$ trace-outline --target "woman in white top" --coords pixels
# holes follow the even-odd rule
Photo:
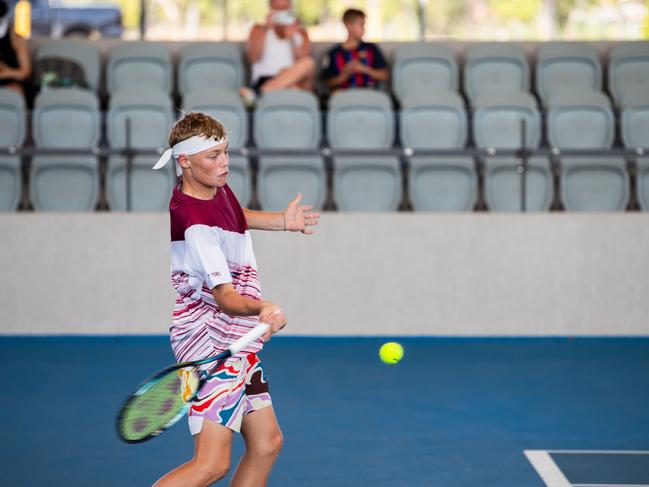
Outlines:
[[[247,57],[252,66],[252,89],[245,87],[241,89],[242,96],[248,101],[254,99],[254,95],[274,90],[289,88],[313,90],[315,65],[313,59],[310,55],[310,42],[306,30],[302,28],[292,12],[290,0],[270,0],[270,9],[265,24],[255,24],[250,33],[246,48]]]

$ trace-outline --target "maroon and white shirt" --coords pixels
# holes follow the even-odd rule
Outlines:
[[[211,289],[220,284],[231,282],[238,293],[250,299],[261,300],[262,296],[250,232],[243,211],[231,189],[226,185],[218,189],[212,200],[202,200],[183,193],[178,187],[174,188],[170,204],[171,242],[171,280],[176,293],[176,300],[170,332],[172,347],[178,361],[194,360],[207,357],[226,350],[231,344],[260,322],[257,316],[246,317],[230,316],[223,312],[214,300]],[[240,355],[259,351],[264,343],[260,338],[242,351]]]

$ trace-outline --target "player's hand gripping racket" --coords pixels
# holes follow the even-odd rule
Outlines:
[[[173,425],[185,415],[204,384],[209,377],[209,371],[200,369],[203,365],[216,362],[214,369],[227,358],[237,353],[269,331],[269,324],[261,323],[230,346],[228,350],[215,356],[195,361],[179,363],[168,367],[153,375],[139,386],[137,390],[126,399],[117,416],[117,433],[123,441],[130,443],[142,442],[160,434]]]

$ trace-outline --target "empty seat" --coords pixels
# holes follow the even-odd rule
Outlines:
[[[649,211],[649,157],[641,157],[636,160],[637,169],[636,178],[636,195],[640,208],[644,211]]]
[[[476,204],[478,182],[473,158],[464,156],[438,156],[416,155],[409,158],[409,195],[415,211],[467,211],[472,209]],[[468,131],[466,114],[462,98],[455,93],[434,93],[424,95],[411,95],[404,100],[400,116],[400,136],[403,147],[415,149],[456,149],[465,147]]]
[[[228,144],[230,149],[237,149],[245,146],[248,139],[248,115],[238,93],[222,90],[203,90],[191,92],[184,97],[183,109],[187,112],[198,111],[205,113],[217,119],[225,126],[228,136]],[[231,154],[229,158],[229,164],[230,173],[228,177],[228,184],[234,192],[242,206],[246,206],[250,203],[252,196],[252,184],[248,158],[244,156]]]
[[[392,71],[392,81],[395,94],[401,100],[416,95],[458,90],[458,68],[454,53],[447,47],[425,43],[405,46],[398,49],[395,54],[395,60]]]
[[[492,44],[478,45],[467,50],[464,67],[464,91],[472,103],[481,96],[494,93],[527,92],[530,87],[530,71],[525,52],[519,46],[501,43],[503,44]]]
[[[258,149],[316,149],[320,146],[321,132],[321,118],[316,97],[310,93],[298,90],[282,90],[266,93],[260,99],[254,114],[253,136]],[[323,158],[317,154],[303,156],[263,156],[259,158],[259,168],[257,186],[257,195],[262,208],[273,211],[282,210],[299,191],[303,194],[303,203],[312,205],[316,208],[321,208],[326,200],[326,177]]]
[[[96,147],[100,139],[101,131],[99,101],[93,92],[76,88],[48,89],[35,98],[32,126],[34,142],[38,148],[83,150]],[[94,209],[97,203],[99,191],[98,159],[91,155],[44,155],[36,155],[32,160],[30,183],[30,198],[35,209],[47,211],[89,211]]]
[[[169,53],[164,45],[147,42],[125,42],[115,46],[110,50],[108,63],[106,69],[107,92],[111,95],[119,91],[137,89],[162,91],[170,94],[172,90],[172,67]]]
[[[182,51],[178,71],[179,92],[184,96],[193,92],[207,90],[219,91],[224,89],[238,93],[239,88],[243,83],[243,71],[240,52],[234,45],[214,43],[189,43]]]
[[[0,148],[5,149],[22,147],[26,134],[26,114],[24,98],[16,92],[12,90],[0,88]],[[18,207],[22,193],[21,166],[20,156],[0,154],[0,211],[13,211]]]
[[[626,148],[638,148],[649,149],[649,86],[646,92],[635,92],[625,95],[622,101],[621,126],[622,139]]]
[[[547,134],[550,145],[562,149],[607,149],[611,147],[614,137],[615,120],[609,100],[603,93],[577,90],[573,92],[564,92],[556,94],[549,99],[547,117]]]
[[[541,120],[536,101],[529,93],[515,93],[484,95],[476,101],[473,123],[473,129],[476,146],[480,148],[517,149],[522,147],[522,121],[524,120],[526,129],[525,140],[527,148],[534,149],[538,147],[541,137]],[[485,201],[490,211],[518,211],[522,210],[521,199],[522,181],[518,171],[519,161],[516,157],[493,156],[485,158]],[[545,211],[550,208],[554,195],[554,182],[549,159],[544,157],[533,157],[528,160],[525,184],[526,188],[525,209],[531,211]]]
[[[330,146],[335,149],[387,149],[392,147],[394,139],[394,118],[390,98],[382,92],[359,89],[352,89],[335,93],[329,101],[329,111],[327,121],[327,133]],[[397,156],[334,156],[334,198],[339,209],[345,211],[397,211],[402,198],[402,180],[400,162]]]
[[[165,92],[130,90],[118,92],[111,98],[107,120],[107,136],[109,144],[112,148],[126,148],[126,136],[127,120],[130,120],[131,135],[130,144],[132,149],[161,149],[167,145],[167,136],[174,121],[171,101]],[[169,197],[176,181],[174,165],[170,164],[161,170],[155,171],[151,169],[157,158],[155,155],[138,155],[132,159],[131,178],[131,193],[132,211],[162,211],[168,207]],[[124,157],[114,156],[109,159],[106,181],[107,187],[107,199],[112,210],[126,210],[126,161]]]
[[[83,68],[85,78],[90,88],[94,91],[98,91],[100,79],[101,66],[99,52],[95,43],[89,41],[48,39],[47,43],[41,44],[38,48],[36,55],[36,60],[48,57],[56,57],[68,59],[75,61]]]
[[[563,156],[561,160],[561,200],[565,210],[586,211],[620,211],[626,208],[629,197],[629,178],[624,158],[605,156]],[[608,98],[601,93],[588,91],[582,92],[566,92],[552,96],[549,101],[548,124],[548,137],[551,145],[560,149],[609,149],[612,145],[614,133],[614,117]]]
[[[649,47],[646,42],[615,46],[609,54],[608,75],[609,90],[615,101],[616,105],[621,105],[624,96],[645,92],[649,89]]]
[[[542,45],[537,54],[536,73],[536,89],[544,105],[548,105],[551,97],[562,92],[595,91],[599,92],[602,88],[602,72],[597,50],[592,46],[580,44],[556,43]]]

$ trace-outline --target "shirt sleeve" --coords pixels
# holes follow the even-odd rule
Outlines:
[[[387,66],[385,59],[381,50],[376,44],[371,44],[372,48],[374,52],[374,64],[373,68],[376,69],[385,69]]]
[[[323,60],[321,68],[321,77],[326,80],[334,77],[340,74],[337,69],[334,57],[335,57],[335,49],[330,49],[327,53]]]
[[[198,278],[207,284],[210,290],[221,284],[232,282],[232,278],[229,270],[228,263],[222,248],[223,242],[223,237],[218,228],[200,224],[195,224],[185,230],[185,242],[186,246],[185,257],[185,269],[190,275]]]

